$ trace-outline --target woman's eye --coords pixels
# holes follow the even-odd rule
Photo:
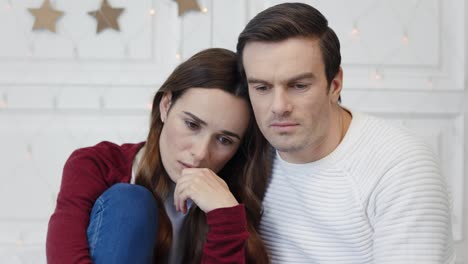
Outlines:
[[[233,141],[230,139],[226,137],[222,136],[221,135],[218,139],[219,142],[223,145],[229,145],[233,144]]]
[[[190,121],[186,120],[188,121],[185,121],[186,126],[190,129],[193,130],[195,130],[199,128],[199,125],[197,123]]]

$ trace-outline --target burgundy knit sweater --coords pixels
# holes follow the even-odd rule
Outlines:
[[[98,197],[113,184],[120,183],[130,183],[132,171],[132,163],[138,151],[145,143],[117,145],[109,142],[102,142],[95,146],[76,150],[67,161],[64,167],[62,181],[56,208],[49,222],[46,246],[47,262],[51,264],[60,263],[92,263],[89,253],[86,231],[89,224],[91,210]],[[245,244],[249,234],[247,230],[245,211],[243,204],[230,208],[224,208],[213,210],[207,214],[207,222],[210,228],[203,249],[202,263],[245,263]]]

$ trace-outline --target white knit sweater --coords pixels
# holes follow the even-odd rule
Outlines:
[[[433,263],[454,263],[454,253],[451,232],[450,201],[445,180],[441,175],[435,158],[431,151],[423,142],[403,128],[397,128],[380,119],[361,113],[353,112],[353,119],[345,137],[338,147],[326,157],[318,161],[306,164],[292,164],[282,160],[276,153],[272,176],[263,202],[264,210],[260,230],[270,254],[273,263]]]

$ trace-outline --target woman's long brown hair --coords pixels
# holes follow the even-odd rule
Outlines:
[[[170,180],[161,162],[159,147],[160,134],[163,126],[160,116],[159,105],[164,93],[170,91],[172,95],[171,101],[173,106],[179,97],[188,89],[192,88],[221,89],[231,94],[248,100],[248,91],[241,87],[235,52],[223,49],[213,48],[199,52],[178,66],[172,73],[156,94],[153,100],[150,127],[144,151],[136,178],[136,184],[142,185],[152,191],[158,203],[159,210],[158,235],[154,253],[155,263],[167,263],[168,255],[172,241],[172,226],[164,207],[164,201],[167,197],[169,190]],[[231,191],[238,201],[244,204],[246,211],[249,235],[246,245],[246,263],[268,263],[268,256],[263,243],[257,231],[261,217],[261,204],[265,191],[271,164],[270,157],[270,147],[262,135],[256,123],[251,110],[249,125],[240,147],[232,159],[218,173],[227,183]],[[201,263],[203,246],[206,240],[208,229],[204,212],[196,206],[192,206],[185,219],[181,233],[181,239],[184,245],[182,263]]]

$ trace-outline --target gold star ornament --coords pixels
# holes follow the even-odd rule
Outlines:
[[[178,5],[178,15],[180,16],[187,12],[191,10],[197,11],[201,11],[201,9],[196,0],[176,0],[176,1]]]
[[[28,9],[31,14],[35,17],[35,21],[33,26],[33,30],[38,30],[45,29],[55,33],[56,31],[56,23],[57,19],[61,17],[64,13],[64,12],[54,9],[52,7],[50,3],[50,0],[44,0],[44,1],[40,8],[30,8]]]
[[[100,9],[93,11],[89,12],[88,14],[94,17],[97,21],[97,29],[96,33],[99,33],[105,29],[109,28],[118,31],[120,31],[119,25],[117,20],[124,10],[124,8],[114,8],[109,4],[107,0],[103,0]]]

